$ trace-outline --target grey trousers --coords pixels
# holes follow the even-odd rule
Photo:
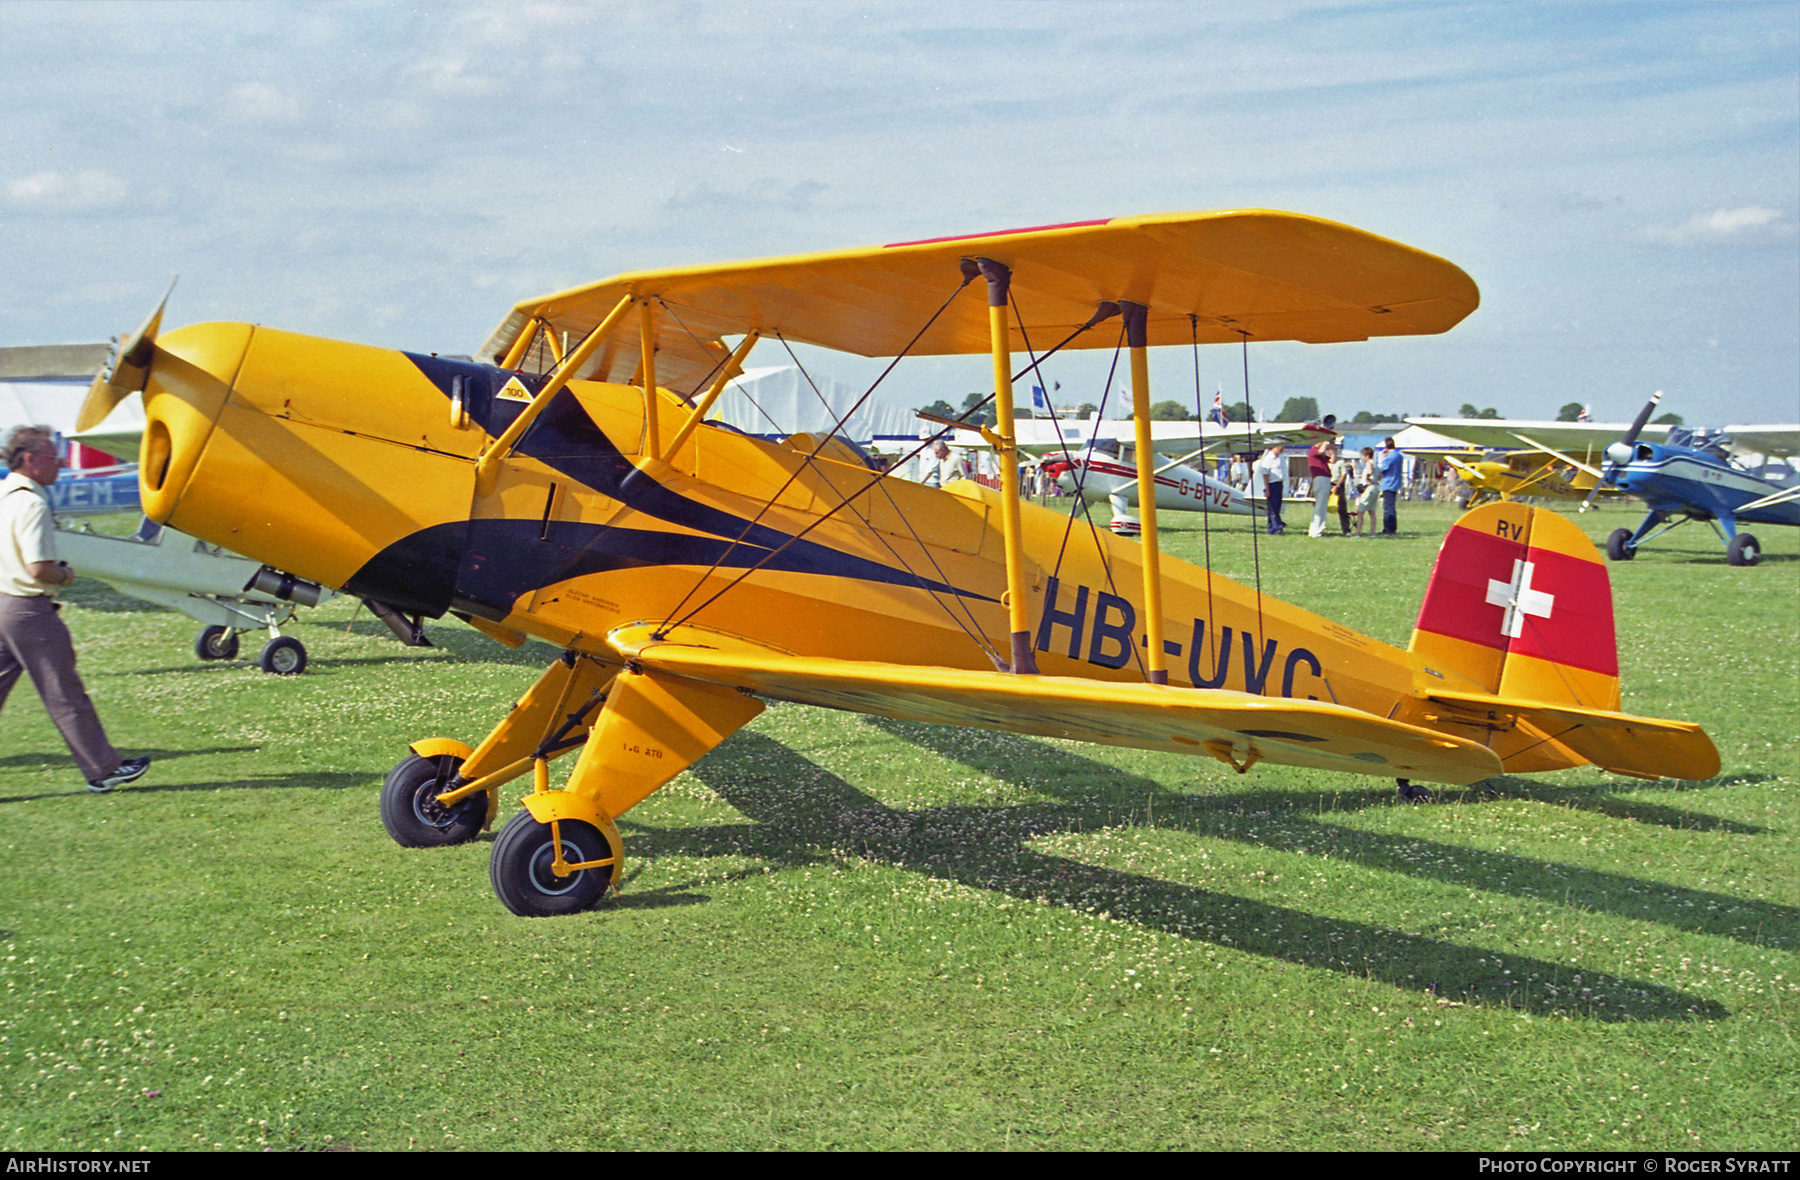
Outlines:
[[[23,672],[28,672],[50,715],[70,749],[85,778],[92,780],[112,773],[120,764],[120,757],[108,739],[77,671],[73,644],[67,628],[58,615],[55,602],[47,597],[23,597],[0,593],[0,708]]]

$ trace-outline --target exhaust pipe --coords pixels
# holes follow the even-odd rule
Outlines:
[[[285,601],[290,601],[302,606],[316,607],[327,592],[317,584],[274,569],[264,564],[249,581],[244,588],[245,593],[257,592]]]

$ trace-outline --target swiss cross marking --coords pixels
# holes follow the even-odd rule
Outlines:
[[[1509,638],[1518,638],[1522,633],[1526,615],[1544,618],[1550,617],[1554,601],[1554,595],[1531,588],[1536,563],[1519,559],[1514,559],[1511,584],[1494,579],[1488,581],[1486,603],[1505,607],[1505,613],[1501,627],[1502,634]]]

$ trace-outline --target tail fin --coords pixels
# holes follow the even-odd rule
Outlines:
[[[1440,550],[1408,650],[1416,655],[1418,695],[1448,707],[1442,717],[1464,735],[1464,726],[1487,729],[1487,742],[1509,770],[1537,770],[1588,762],[1612,771],[1644,777],[1710,778],[1719,772],[1719,755],[1697,724],[1622,715],[1610,584],[1606,566],[1592,542],[1571,522],[1553,512],[1500,501],[1470,510],[1452,527]]]
[[[1469,511],[1452,527],[1440,550],[1409,647],[1430,669],[1456,673],[1481,691],[1511,699],[1612,711],[1620,704],[1617,655],[1608,569],[1593,543],[1570,521],[1550,511],[1502,501]]]

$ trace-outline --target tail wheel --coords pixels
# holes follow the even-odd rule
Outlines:
[[[1424,786],[1412,784],[1408,779],[1397,779],[1399,796],[1403,802],[1415,803],[1430,802],[1433,798],[1432,792]]]
[[[448,754],[427,758],[409,754],[389,773],[380,793],[381,820],[391,838],[402,847],[437,847],[463,843],[475,838],[486,823],[486,794],[477,793],[448,808],[438,802],[436,797],[453,787],[464,759]]]
[[[238,655],[240,645],[237,633],[231,629],[223,626],[214,625],[205,627],[198,635],[195,642],[195,655],[202,660],[232,660]]]
[[[554,871],[555,854],[551,825],[539,823],[527,810],[514,815],[496,839],[490,862],[490,881],[503,904],[514,914],[529,917],[566,915],[586,910],[599,901],[612,881],[616,864],[576,871],[559,878]],[[597,828],[580,820],[558,821],[564,862],[574,864],[615,857],[617,852]]]
[[[1635,556],[1635,548],[1630,544],[1632,535],[1630,530],[1622,528],[1614,531],[1609,535],[1607,543],[1607,555],[1611,561],[1631,561]]]
[[[1738,533],[1732,540],[1727,549],[1728,564],[1735,566],[1753,566],[1759,563],[1761,552],[1759,543],[1754,535],[1747,533]]]
[[[304,671],[307,661],[306,651],[300,641],[292,637],[279,637],[269,641],[262,649],[259,660],[260,666],[264,672],[277,675],[297,675]]]

